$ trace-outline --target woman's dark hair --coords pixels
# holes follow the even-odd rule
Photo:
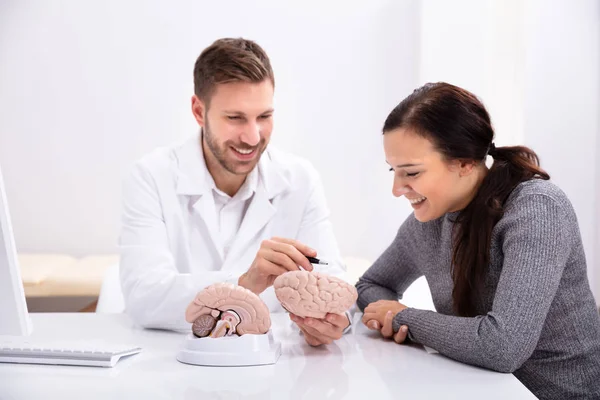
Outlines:
[[[493,143],[494,134],[489,115],[482,103],[470,92],[445,82],[427,84],[417,89],[400,103],[388,116],[383,127],[383,134],[399,128],[406,128],[432,142],[436,149],[448,160],[458,160],[484,162],[488,154],[493,157],[494,161],[474,198],[469,205],[458,213],[454,230],[452,266],[453,282],[453,303],[455,312],[462,316],[477,316],[476,305],[484,284],[485,273],[488,267],[492,231],[496,223],[503,217],[505,200],[519,183],[536,178],[549,179],[549,175],[539,167],[539,159],[535,152],[524,146],[496,147]]]

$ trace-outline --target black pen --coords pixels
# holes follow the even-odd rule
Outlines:
[[[315,264],[328,265],[328,263],[320,260],[318,258],[310,257],[306,257],[311,264]]]

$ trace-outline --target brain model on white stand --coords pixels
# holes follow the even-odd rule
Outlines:
[[[269,310],[265,303],[255,294],[246,288],[229,283],[217,283],[207,287],[197,294],[196,298],[191,302],[186,311],[186,321],[192,323],[192,331],[195,336],[200,338],[207,337],[217,338],[225,336],[251,334],[265,334],[270,328],[271,324]]]
[[[186,338],[182,348],[176,358],[183,363],[208,366],[241,366],[275,364],[281,353],[281,344],[274,340],[271,330],[271,322],[268,307],[258,296],[246,288],[229,283],[215,283],[200,291],[188,306],[185,313],[186,321],[192,324],[192,332]]]
[[[291,313],[301,317],[324,318],[327,313],[342,314],[354,304],[358,296],[356,288],[343,280],[333,276],[317,272],[299,271],[287,272],[277,277],[273,284],[276,296],[284,308]]]

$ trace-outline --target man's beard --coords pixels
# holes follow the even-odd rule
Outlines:
[[[253,167],[259,162],[260,157],[266,148],[266,140],[262,138],[257,146],[252,147],[242,143],[238,144],[234,144],[229,141],[225,142],[222,147],[220,147],[209,126],[208,119],[203,130],[203,135],[206,141],[207,146],[220,165],[227,171],[233,174],[240,175],[244,175],[248,173],[248,171],[242,172],[238,172],[235,167],[240,165],[240,163],[234,161],[228,160],[225,154],[231,145],[243,150],[252,150],[257,149],[259,153],[257,155],[252,161],[254,163]]]

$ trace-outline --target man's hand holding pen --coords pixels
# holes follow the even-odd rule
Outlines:
[[[280,275],[289,271],[295,271],[301,268],[308,271],[314,270],[312,264],[328,264],[316,258],[317,252],[309,247],[295,240],[275,237],[271,239],[263,241],[249,270],[238,279],[238,285],[245,287],[258,295],[273,284],[274,280]],[[306,342],[312,346],[317,346],[330,343],[342,337],[343,332],[350,323],[346,315],[328,314],[324,319],[304,318],[290,314],[290,319],[295,322],[304,335]]]
[[[250,290],[258,295],[273,284],[274,280],[280,275],[286,272],[298,270],[302,268],[308,271],[313,271],[313,266],[307,257],[315,257],[317,254],[315,250],[297,241],[290,239],[275,237],[269,240],[264,240],[261,245],[253,262],[247,272],[242,275],[238,280],[238,284]]]

